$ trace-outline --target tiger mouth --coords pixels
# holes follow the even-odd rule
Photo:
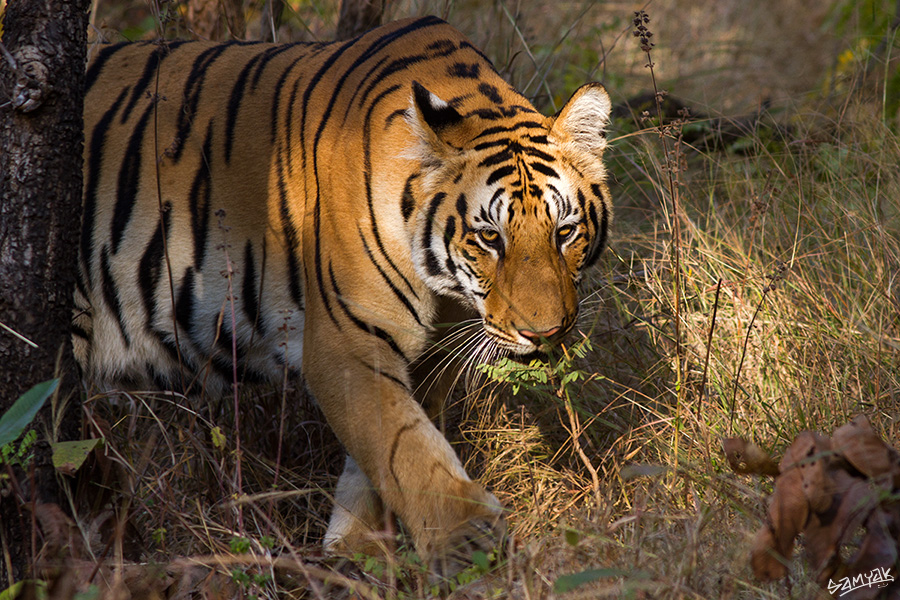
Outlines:
[[[574,317],[559,327],[559,331],[553,335],[552,339],[540,338],[539,344],[532,341],[522,341],[523,337],[517,332],[510,332],[487,321],[483,321],[483,328],[489,339],[501,349],[509,352],[522,359],[527,359],[545,357],[565,339],[571,331],[575,322]]]

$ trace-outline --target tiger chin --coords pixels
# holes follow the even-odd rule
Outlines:
[[[400,519],[418,551],[438,574],[449,575],[465,567],[475,550],[491,552],[506,536],[503,508],[494,496],[471,478],[415,397],[411,366],[427,349],[440,301],[450,298],[481,317],[481,343],[508,354],[527,355],[558,343],[574,325],[578,309],[577,281],[604,248],[612,212],[602,159],[611,101],[599,83],[581,86],[555,117],[545,117],[498,75],[488,60],[461,34],[436,17],[391,22],[350,42],[283,45],[197,42],[129,43],[95,47],[86,75],[84,205],[73,342],[86,378],[103,388],[166,389],[189,394],[225,394],[230,388],[235,366],[246,383],[281,383],[286,371],[305,383],[348,453],[324,545],[329,552],[373,551],[388,512]]]

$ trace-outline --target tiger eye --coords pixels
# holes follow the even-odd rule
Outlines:
[[[499,235],[498,231],[485,229],[479,231],[478,234],[483,242],[489,245],[494,245],[498,243],[499,239]]]
[[[560,241],[564,241],[570,237],[575,231],[575,226],[567,225],[562,227],[557,231],[557,235]]]

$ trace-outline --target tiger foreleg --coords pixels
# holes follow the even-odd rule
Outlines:
[[[372,489],[388,509],[397,516],[412,539],[419,556],[439,575],[450,575],[472,564],[475,551],[491,552],[505,535],[503,510],[496,498],[468,476],[449,443],[428,418],[425,411],[411,394],[408,383],[399,377],[385,374],[400,373],[409,366],[371,348],[357,356],[327,346],[337,343],[338,336],[320,338],[313,336],[306,339],[303,345],[320,349],[304,356],[307,381],[331,426],[354,460],[348,461],[336,494],[337,507],[329,527],[325,547],[345,553],[365,552],[378,537],[370,535],[383,527],[383,515]],[[371,363],[381,364],[381,369],[368,368]]]

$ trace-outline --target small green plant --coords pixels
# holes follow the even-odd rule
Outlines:
[[[32,457],[32,447],[37,438],[37,432],[33,429],[26,432],[19,442],[11,442],[0,447],[0,464],[7,464],[13,466],[23,466],[28,464]]]
[[[517,395],[522,389],[540,393],[549,391],[558,396],[560,391],[565,392],[570,384],[592,377],[588,373],[575,367],[576,360],[585,358],[593,349],[589,338],[584,337],[575,344],[563,350],[563,354],[555,360],[549,361],[533,358],[527,365],[505,356],[493,364],[481,364],[475,367],[494,382],[510,384],[513,395]]]
[[[57,388],[59,380],[53,379],[34,386],[19,398],[0,418],[0,464],[23,466],[30,462],[32,446],[37,439],[37,432],[32,429],[27,432],[18,444],[16,442],[33,420],[45,402]]]
[[[272,582],[272,576],[267,573],[257,573],[250,567],[235,567],[230,570],[231,580],[243,590],[244,596],[251,600],[255,600],[260,597],[259,590]],[[236,536],[231,538],[229,542],[229,547],[232,553],[239,555],[249,554],[253,545],[249,538]],[[274,539],[265,535],[260,541],[260,547],[271,548],[274,544]]]
[[[251,543],[249,539],[244,537],[234,537],[229,541],[230,550],[235,554],[245,554],[250,551]]]

